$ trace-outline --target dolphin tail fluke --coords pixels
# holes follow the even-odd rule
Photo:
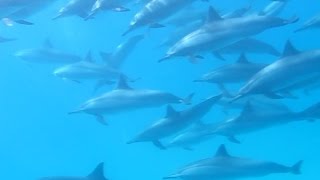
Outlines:
[[[303,163],[303,161],[302,160],[298,162],[291,167],[291,171],[292,173],[297,175],[301,174],[301,167]]]
[[[192,104],[192,100],[195,94],[196,93],[192,93],[190,94],[185,98],[181,99],[181,102],[187,105],[191,105]]]

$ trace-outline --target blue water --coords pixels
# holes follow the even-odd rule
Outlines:
[[[123,13],[108,12],[99,14],[95,19],[86,22],[76,17],[69,17],[54,21],[50,20],[67,1],[59,1],[48,8],[29,18],[36,25],[30,26],[16,25],[12,27],[0,26],[1,36],[16,37],[17,41],[0,44],[0,82],[1,86],[0,101],[0,179],[18,179],[31,180],[45,176],[62,175],[87,175],[100,162],[105,162],[105,175],[112,180],[138,179],[153,180],[160,179],[187,163],[213,155],[220,144],[225,143],[232,155],[257,159],[270,160],[290,166],[299,160],[305,160],[300,177],[289,174],[279,174],[258,178],[262,180],[291,179],[315,179],[319,178],[320,124],[304,122],[294,123],[242,136],[240,145],[230,143],[224,138],[215,138],[198,146],[191,152],[180,149],[159,150],[150,143],[139,143],[127,146],[126,142],[154,121],[164,116],[166,107],[139,110],[105,117],[110,124],[107,128],[96,122],[90,115],[81,114],[73,116],[66,114],[88,99],[113,88],[107,87],[92,95],[92,84],[88,83],[79,84],[72,82],[65,82],[51,74],[55,66],[23,63],[13,55],[17,50],[41,46],[45,38],[50,38],[55,47],[83,56],[90,50],[94,53],[94,58],[99,60],[98,52],[102,50],[110,52],[120,43],[129,37],[120,36],[126,29],[130,20],[141,7],[137,6],[130,7],[131,11]],[[142,29],[132,34],[146,33],[146,38],[137,47],[125,64],[124,71],[131,76],[142,79],[130,85],[136,88],[158,89],[184,96],[192,92],[197,93],[193,103],[199,102],[209,96],[218,94],[220,90],[209,84],[196,84],[191,81],[211,69],[226,63],[214,59],[209,55],[197,64],[192,64],[182,59],[159,64],[157,60],[163,56],[168,48],[157,48],[158,44],[173,28],[167,28],[147,30]],[[319,12],[318,2],[309,0],[303,1],[290,1],[281,17],[297,15],[302,19],[299,23],[266,31],[256,37],[274,45],[277,49],[282,49],[286,40],[290,39],[301,50],[318,49],[320,40],[319,31],[315,30],[297,34],[291,33],[305,21]],[[297,100],[286,101],[292,110],[300,110],[319,101],[319,92],[315,92],[310,96],[302,96]],[[227,0],[223,1],[213,0],[209,2],[224,13],[248,4],[247,0]],[[207,122],[217,122],[227,118],[220,107],[215,106],[203,120]],[[261,55],[249,55],[251,60],[257,62],[271,62],[277,58]],[[254,9],[261,9],[270,1],[258,0],[253,5]],[[198,3],[197,8],[208,8],[206,3]],[[176,109],[184,110],[186,106],[177,104]],[[238,56],[227,56],[231,63]]]

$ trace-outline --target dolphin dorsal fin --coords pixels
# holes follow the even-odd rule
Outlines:
[[[231,157],[226,149],[225,145],[224,144],[220,145],[220,146],[217,151],[215,155],[215,157]]]
[[[93,62],[91,50],[90,52],[89,50],[84,60],[87,62]]]
[[[49,49],[53,48],[53,46],[51,41],[48,37],[43,43],[43,47],[46,48],[51,48]]]
[[[244,63],[245,64],[250,63],[247,58],[245,54],[246,53],[242,53],[239,57],[237,61],[237,63]]]
[[[240,115],[241,119],[240,117],[241,120],[243,116],[245,120],[246,119],[248,119],[244,117],[246,117],[251,114],[252,114],[252,113],[254,110],[251,102],[249,101],[247,101],[246,104],[243,109]]]
[[[289,39],[286,43],[282,57],[290,56],[295,55],[301,52],[295,48],[290,40]]]
[[[174,109],[171,105],[168,105],[167,108],[166,113],[166,117],[171,117],[180,115],[179,114],[179,112]]]
[[[87,179],[94,180],[107,180],[104,175],[104,163],[99,163],[95,169],[87,176],[89,178]]]
[[[207,23],[211,23],[211,22],[223,20],[223,19],[218,13],[212,6],[210,6],[208,12],[207,19]]]
[[[118,89],[131,90],[132,88],[128,85],[127,80],[127,79],[124,75],[120,75],[118,83],[116,89]]]

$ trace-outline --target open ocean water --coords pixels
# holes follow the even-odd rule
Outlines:
[[[302,180],[319,179],[320,124],[316,121],[311,123],[306,121],[296,122],[248,134],[238,136],[241,144],[230,143],[226,138],[218,136],[193,147],[193,151],[176,148],[161,150],[148,142],[129,144],[126,143],[152,123],[165,116],[166,106],[136,110],[105,116],[109,126],[104,126],[97,122],[93,116],[82,114],[69,115],[68,112],[75,110],[81,104],[89,99],[100,95],[113,89],[115,85],[108,85],[93,93],[94,81],[86,81],[79,83],[55,77],[52,72],[60,65],[27,63],[13,55],[21,49],[41,47],[46,39],[50,39],[53,47],[75,54],[84,58],[88,51],[92,51],[94,61],[102,62],[99,51],[111,52],[121,43],[134,35],[144,34],[145,38],[140,42],[126,60],[122,70],[128,76],[138,80],[129,83],[131,87],[162,90],[184,97],[194,92],[193,105],[198,103],[210,96],[220,94],[220,90],[214,85],[206,83],[195,83],[191,81],[212,69],[235,61],[239,55],[225,55],[227,61],[221,61],[208,54],[196,64],[188,62],[187,58],[176,58],[160,64],[156,61],[163,57],[169,47],[159,47],[159,45],[175,28],[169,25],[163,28],[152,29],[142,28],[124,37],[120,35],[126,30],[131,19],[144,5],[125,5],[131,10],[127,12],[117,12],[107,11],[96,15],[94,19],[87,20],[74,16],[53,20],[59,9],[66,4],[68,0],[58,0],[48,7],[28,18],[34,25],[15,24],[9,27],[1,23],[0,36],[16,38],[16,41],[0,43],[0,83],[1,87],[0,100],[0,179],[17,180],[33,180],[48,176],[87,176],[99,162],[105,162],[104,175],[111,180],[158,180],[169,175],[179,168],[190,162],[213,156],[220,145],[225,144],[231,155],[262,160],[268,160],[290,166],[300,160],[304,161],[300,175],[286,174],[273,174],[268,176],[251,178],[265,180]],[[279,17],[288,18],[297,15],[301,20],[294,24],[268,30],[254,37],[269,43],[281,52],[286,42],[289,38],[297,48],[302,51],[320,48],[319,28],[299,33],[293,32],[307,20],[320,13],[319,2],[314,0],[290,0]],[[207,9],[211,5],[217,9],[220,14],[251,4],[249,0],[212,0],[208,3],[199,1],[194,3],[194,8]],[[300,98],[283,100],[291,110],[299,111],[320,101],[319,90],[314,90],[308,96],[300,92],[294,93]],[[239,109],[225,114],[222,107],[215,105],[202,121],[208,123],[223,121],[232,116],[239,114]],[[272,62],[278,59],[277,56],[247,54],[251,62]],[[263,9],[271,1],[267,0],[254,0],[250,13]],[[181,110],[191,107],[184,105],[174,105],[174,109]],[[241,84],[229,86],[235,92],[240,88]],[[169,137],[162,141],[168,143]]]

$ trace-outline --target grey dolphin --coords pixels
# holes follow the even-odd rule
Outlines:
[[[320,50],[315,50],[303,52],[299,52],[296,48],[295,49],[289,40],[286,44],[284,52],[282,58],[271,64],[260,71],[255,75],[241,88],[236,96],[233,100],[234,101],[243,97],[251,95],[262,94],[268,97],[276,99],[279,98],[283,98],[283,96],[277,94],[280,90],[296,83],[314,76],[319,75],[320,61]]]
[[[97,165],[97,166],[89,175],[85,176],[58,176],[44,177],[37,180],[107,180],[107,179],[104,175],[104,163],[101,163]]]
[[[163,178],[164,179],[174,179],[195,180],[199,179],[204,180],[210,180],[214,179],[221,180],[240,179],[245,178],[254,178],[266,176],[272,174],[288,173],[297,174],[301,174],[301,171],[300,171],[303,161],[298,162],[291,167],[279,164],[274,162],[268,161],[257,160],[246,158],[231,156],[226,149],[224,145],[221,145],[216,153],[215,157],[200,160],[189,164],[180,169],[171,175]]]
[[[96,90],[101,87],[105,84],[113,84],[114,81],[120,77],[118,76],[122,75],[122,73],[116,69],[113,68],[108,65],[97,64],[92,60],[91,53],[89,52],[85,60],[71,64],[66,65],[56,69],[53,74],[58,77],[62,78],[63,79],[71,80],[76,82],[80,82],[83,80],[98,80],[98,82],[95,88],[95,90]]]
[[[281,54],[277,49],[270,44],[267,43],[253,38],[247,38],[225,47],[221,49],[216,51],[216,53],[221,54],[242,54],[240,53],[268,54],[274,56],[280,56]]]
[[[113,90],[95,98],[89,100],[82,104],[79,109],[78,109],[68,114],[81,113],[85,113],[90,114],[96,116],[97,119],[101,124],[108,125],[103,116],[105,114],[112,114],[124,112],[132,110],[161,106],[167,104],[177,104],[181,103],[190,104],[191,99],[194,94],[190,94],[187,98],[181,98],[169,93],[157,90],[145,89],[133,89],[129,87],[124,76],[120,76],[120,78],[116,89]]]
[[[238,83],[245,82],[262,69],[267,66],[267,64],[259,63],[255,63],[249,62],[245,55],[246,54],[241,54],[237,62],[232,64],[226,65],[222,67],[215,69],[210,72],[205,74],[200,78],[194,81],[195,82],[204,82],[213,83],[219,85],[219,87],[224,86],[224,84],[231,83]]]
[[[78,16],[85,19],[86,18],[89,16],[91,9],[96,1],[97,0],[70,0],[64,7],[60,8],[60,9],[58,13],[53,19],[54,20],[59,19],[64,17],[73,16]]]
[[[320,15],[319,15],[312,17],[312,18],[304,23],[299,29],[295,30],[295,32],[299,32],[307,30],[315,29],[319,29],[320,27]]]
[[[24,61],[32,63],[49,64],[68,64],[81,61],[83,59],[82,58],[76,55],[62,51],[53,47],[51,43],[47,40],[41,48],[36,48],[24,49],[16,52],[14,55],[20,59]]]
[[[2,43],[11,41],[15,41],[17,39],[12,38],[8,38],[0,36],[0,43]]]
[[[280,14],[284,9],[288,3],[288,0],[271,0],[271,1],[263,10],[259,12],[259,15],[270,16],[276,16]]]
[[[153,0],[149,2],[148,2],[143,9],[138,12],[131,21],[128,30],[122,35],[125,35],[136,29],[140,27],[147,26],[151,27],[152,28],[156,28],[163,27],[163,25],[159,24],[162,21],[168,18],[174,14],[178,12],[188,5],[192,4],[194,2],[198,0]]]
[[[96,0],[96,1],[92,7],[90,12],[87,18],[86,19],[92,18],[95,15],[100,11],[107,11],[107,10],[111,11],[120,12],[125,12],[130,10],[122,5],[125,5],[132,1],[133,0]]]
[[[109,66],[114,68],[117,69],[121,68],[125,61],[128,57],[133,51],[137,45],[144,37],[143,35],[138,35],[130,38],[126,41],[117,46],[115,50],[111,53],[101,52],[100,54],[102,58]]]
[[[216,51],[232,44],[243,39],[251,36],[256,35],[268,29],[282,26],[294,23],[298,21],[298,18],[295,17],[289,20],[287,20],[276,17],[253,15],[238,18],[224,19],[210,6],[208,16],[207,23],[196,31],[192,32],[184,37],[168,50],[165,57],[159,60],[159,62],[170,59],[170,58],[180,56],[186,56],[190,57],[190,60],[193,61],[198,58],[200,53],[211,51]]]
[[[253,106],[249,101],[243,109],[240,115],[236,117],[227,120],[220,123],[214,128],[212,128],[212,134],[216,135],[220,135],[228,137],[230,141],[236,143],[240,143],[235,136],[249,133],[277,126],[299,121],[308,120],[312,121],[320,118],[320,103],[315,104],[304,110],[299,112],[294,112],[286,107],[280,108],[281,107],[273,108],[272,107],[266,108],[257,108]]]
[[[165,117],[155,122],[141,133],[127,143],[130,144],[140,142],[151,142],[155,145],[161,149],[165,149],[165,147],[159,140],[168,136],[173,135],[186,128],[192,124],[196,122],[201,120],[211,109],[214,104],[221,98],[221,95],[217,96],[214,96],[188,109],[181,111],[176,111],[170,106],[167,107],[167,112]]]

